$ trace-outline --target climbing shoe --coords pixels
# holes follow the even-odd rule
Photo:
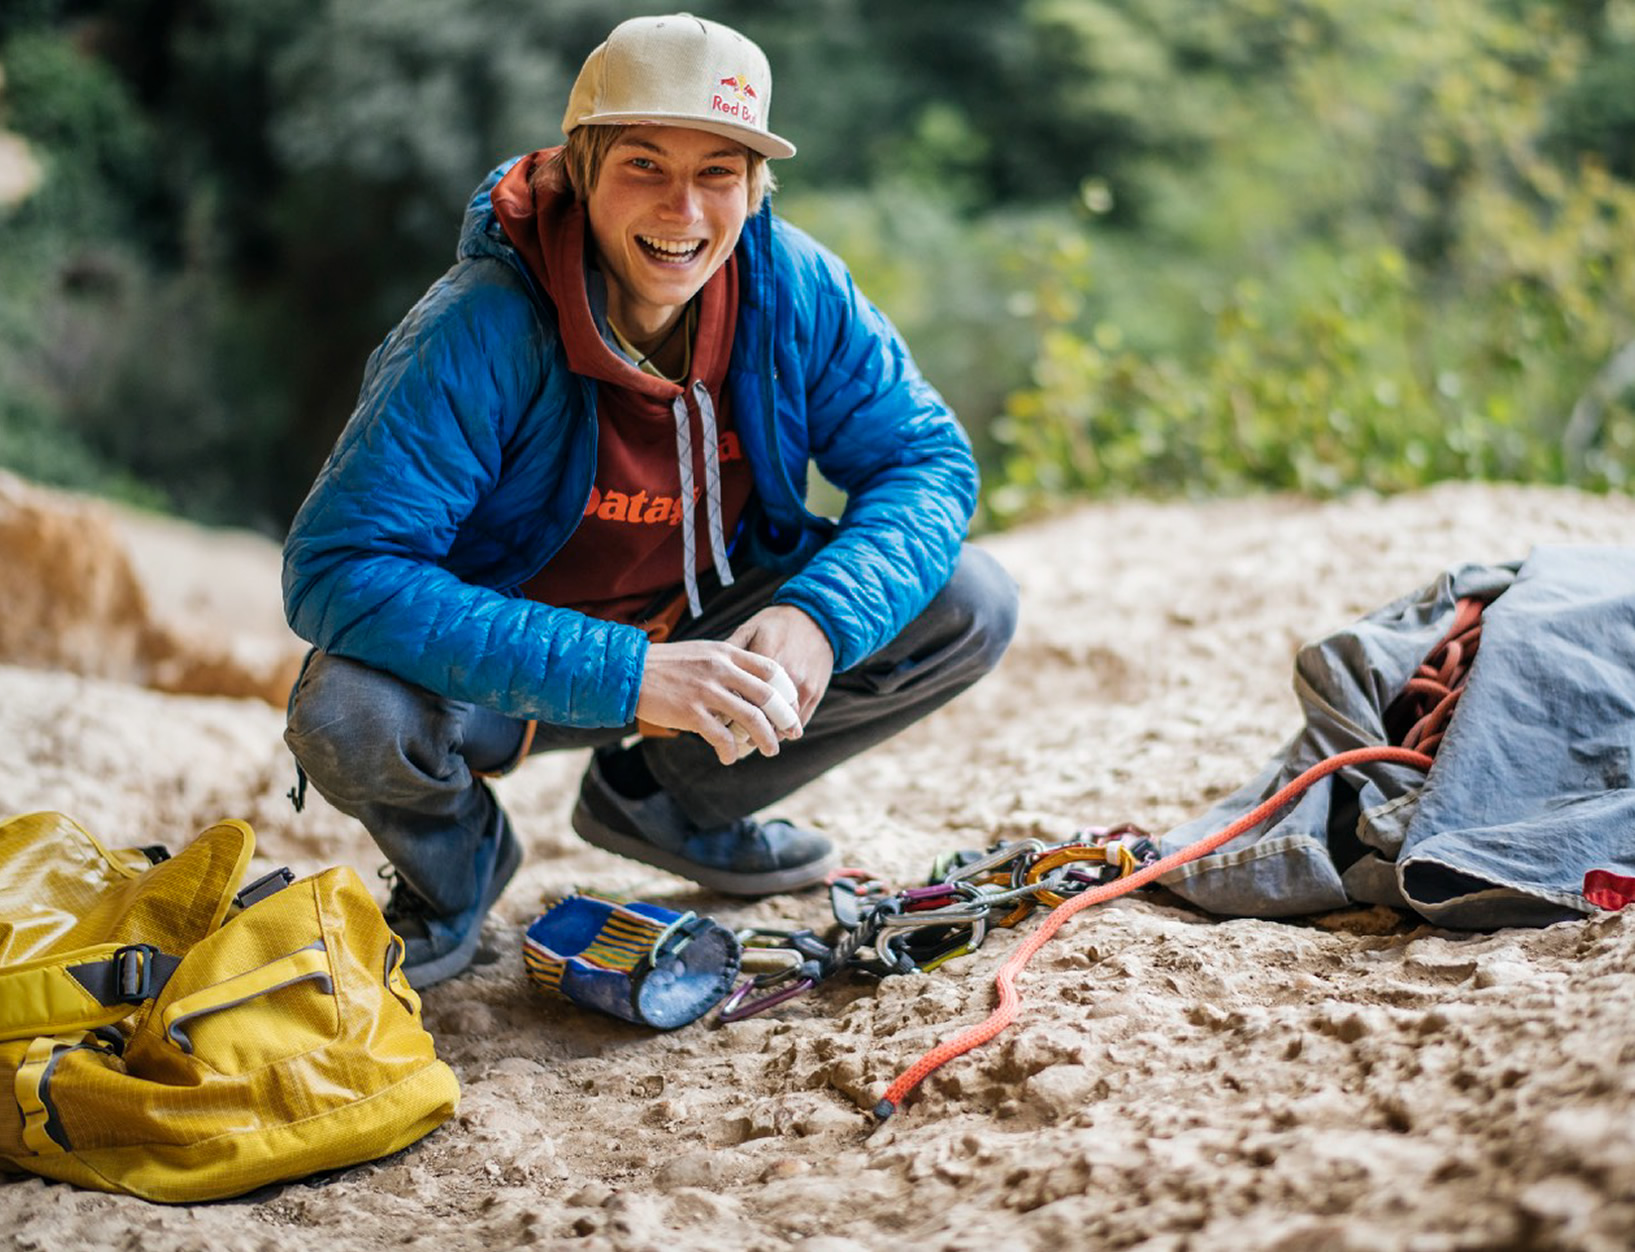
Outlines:
[[[405,943],[403,971],[411,986],[419,991],[463,973],[475,960],[484,919],[513,876],[521,860],[520,846],[509,826],[502,823],[498,839],[485,842],[478,851],[478,881],[487,880],[478,902],[455,914],[440,914],[402,878],[389,872],[394,884],[383,913],[387,922]]]
[[[573,829],[592,846],[674,873],[722,894],[753,897],[786,892],[821,883],[839,862],[832,844],[825,837],[782,820],[760,822],[746,817],[705,830],[693,823],[669,794],[661,789],[639,799],[621,795],[606,781],[599,752],[586,770],[572,818]]]

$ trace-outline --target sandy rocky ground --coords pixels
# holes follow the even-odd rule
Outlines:
[[[426,995],[425,1021],[464,1085],[462,1109],[448,1125],[393,1158],[222,1204],[169,1208],[27,1180],[0,1182],[0,1246],[19,1249],[505,1248],[662,1249],[1087,1248],[1312,1250],[1621,1249],[1635,1246],[1635,915],[1608,914],[1539,931],[1451,933],[1378,908],[1294,922],[1214,919],[1159,891],[1080,914],[1038,955],[1022,980],[1022,1020],[987,1048],[948,1065],[872,1138],[867,1110],[902,1067],[993,1004],[992,974],[1025,932],[999,931],[978,954],[921,977],[841,980],[750,1022],[657,1034],[544,999],[524,979],[520,935],[544,899],[579,885],[618,890],[737,923],[821,925],[828,911],[819,894],[739,904],[579,845],[567,822],[582,757],[540,758],[499,785],[527,843],[528,859],[487,927],[483,965]],[[1242,783],[1297,726],[1289,672],[1295,647],[1467,560],[1516,560],[1535,542],[1631,542],[1635,502],[1540,489],[1450,486],[1409,498],[1105,504],[987,542],[1022,584],[1024,617],[1015,648],[992,679],[925,723],[792,797],[781,811],[827,830],[860,862],[905,885],[922,880],[938,851],[1125,820],[1163,831]],[[112,844],[181,843],[223,815],[251,821],[265,867],[377,866],[363,830],[316,801],[297,817],[284,797],[293,780],[272,702],[297,649],[279,619],[276,547],[252,536],[209,533],[44,494],[0,478],[0,585],[13,609],[1,619],[0,812],[63,809]]]

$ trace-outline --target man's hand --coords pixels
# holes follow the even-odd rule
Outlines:
[[[637,704],[637,718],[649,724],[697,733],[712,745],[723,764],[733,764],[740,756],[732,725],[742,726],[754,746],[767,755],[777,755],[780,735],[764,709],[777,693],[769,680],[777,668],[773,659],[730,641],[689,641],[650,645]],[[780,737],[797,738],[801,730],[797,723]]]
[[[727,642],[779,663],[793,681],[799,695],[798,711],[802,725],[809,721],[826,691],[833,673],[834,654],[825,634],[804,611],[789,605],[772,605],[755,614],[732,634]]]

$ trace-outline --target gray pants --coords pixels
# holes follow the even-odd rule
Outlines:
[[[313,653],[292,694],[285,741],[314,787],[333,807],[361,821],[400,875],[441,913],[459,912],[477,899],[476,852],[483,840],[511,838],[509,820],[480,774],[505,767],[520,750],[525,723],[467,702],[450,700],[344,657]],[[983,551],[967,546],[947,587],[894,640],[855,667],[836,675],[800,739],[785,743],[775,758],[756,754],[724,767],[706,741],[695,735],[643,739],[639,748],[652,775],[701,828],[710,828],[759,811],[838,764],[912,724],[968,687],[997,665],[1014,631],[1017,607],[1016,585],[1000,565]],[[764,570],[748,569],[730,586],[708,595],[702,618],[682,621],[671,638],[722,639],[768,603],[783,579]],[[589,729],[540,724],[529,751],[591,748],[615,744],[635,733],[635,726]]]

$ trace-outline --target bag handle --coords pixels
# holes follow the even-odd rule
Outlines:
[[[326,945],[320,940],[274,961],[173,1001],[163,1009],[161,1023],[165,1036],[189,1055],[194,1046],[184,1027],[198,1018],[239,1005],[282,988],[306,981],[318,981],[324,994],[334,994]]]
[[[23,1141],[35,1154],[48,1155],[69,1151],[73,1149],[49,1094],[50,1081],[58,1064],[67,1053],[83,1049],[118,1055],[119,1047],[110,1039],[89,1030],[52,1036],[40,1036],[31,1041],[15,1074],[14,1091],[23,1123]]]
[[[0,1042],[68,1034],[113,1025],[161,994],[184,953],[170,953],[153,944],[107,940],[70,950],[40,955],[0,966]],[[229,818],[206,829],[180,854],[144,870],[135,863],[152,857],[110,852],[89,833],[61,813],[40,813],[0,823],[0,839],[8,852],[52,853],[52,842],[69,844],[74,851],[59,851],[73,863],[102,867],[94,874],[82,873],[83,885],[97,887],[105,897],[122,892],[120,909],[126,909],[157,880],[180,881],[189,893],[187,906],[160,938],[184,949],[220,928],[231,904],[230,884],[239,880],[249,865],[255,841],[249,825]],[[0,882],[0,918],[28,887],[29,883]]]
[[[24,1039],[112,1025],[129,1015],[133,1007],[151,1000],[161,992],[182,960],[148,944],[121,944],[109,942],[24,962],[0,970],[0,1040]]]

